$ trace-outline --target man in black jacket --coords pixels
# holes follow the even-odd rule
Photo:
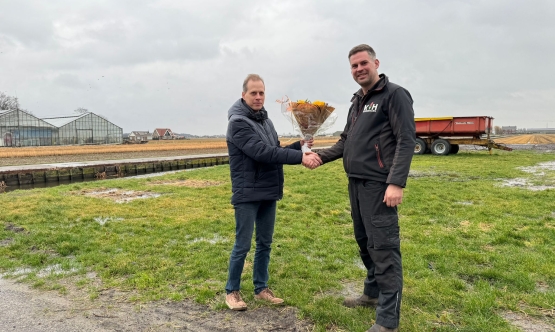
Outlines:
[[[397,205],[401,204],[415,144],[415,128],[412,98],[407,90],[390,82],[384,74],[378,75],[379,60],[370,46],[363,44],[353,48],[349,53],[352,77],[362,87],[353,95],[346,125],[340,139],[334,146],[318,153],[323,163],[329,162],[342,157],[345,170],[349,179],[349,193],[355,238],[358,244],[362,260],[367,270],[363,294],[357,298],[346,298],[343,304],[349,307],[364,306],[376,307],[376,323],[367,331],[372,332],[383,332],[398,331],[403,282]]]
[[[236,238],[229,264],[229,272],[226,288],[226,303],[231,310],[245,310],[247,306],[240,296],[240,280],[246,256],[250,249],[252,236],[256,225],[256,248],[253,267],[253,278],[255,298],[274,304],[282,304],[283,300],[274,296],[267,283],[269,278],[268,268],[276,214],[276,201],[283,197],[283,164],[302,164],[310,168],[320,165],[321,161],[317,154],[310,152],[304,154],[301,152],[302,140],[284,148],[281,147],[276,131],[263,106],[265,98],[265,86],[261,77],[251,73],[244,81],[242,96],[228,111],[228,127],[226,137],[228,148],[233,193],[231,201],[235,208]],[[313,145],[311,140],[308,145]]]

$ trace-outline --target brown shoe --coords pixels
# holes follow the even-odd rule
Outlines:
[[[374,324],[370,329],[365,332],[398,332],[398,328],[391,329],[377,324]]]
[[[269,288],[266,288],[254,297],[256,298],[254,299],[261,300],[268,302],[272,304],[283,304],[284,300],[280,298],[275,297],[273,293]]]
[[[234,291],[226,295],[225,302],[228,307],[233,310],[240,311],[246,310],[247,308],[247,304],[243,301],[239,292],[240,291]]]
[[[345,298],[343,304],[345,306],[351,308],[360,307],[358,306],[367,307],[376,307],[378,303],[378,298],[372,298],[364,294],[357,298]]]

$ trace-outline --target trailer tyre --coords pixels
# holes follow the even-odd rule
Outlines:
[[[449,154],[457,154],[459,151],[459,145],[457,144],[451,144],[451,147],[449,151]]]
[[[431,148],[432,154],[437,155],[448,155],[450,151],[451,145],[449,142],[443,139],[437,139],[432,143]]]
[[[421,155],[425,153],[427,149],[427,145],[425,141],[420,138],[416,138],[415,143],[416,141],[415,145],[414,154],[417,155]]]

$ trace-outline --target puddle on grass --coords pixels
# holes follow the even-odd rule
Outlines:
[[[506,187],[514,187],[521,188],[533,191],[541,191],[551,189],[555,189],[555,183],[552,176],[555,169],[555,161],[548,162],[543,162],[533,166],[521,167],[517,167],[517,169],[532,175],[531,179],[523,178],[503,179],[498,179],[503,182],[499,186]],[[537,183],[544,183],[542,184],[535,184]]]
[[[12,271],[5,272],[0,274],[0,278],[7,276],[14,278],[24,277],[32,273],[36,273],[36,276],[41,278],[46,277],[52,275],[65,275],[74,273],[79,271],[74,266],[69,269],[64,269],[61,264],[53,264],[55,265],[50,265],[38,270],[26,267],[24,268],[18,268]]]
[[[223,237],[218,234],[217,234],[211,239],[207,239],[202,237],[200,238],[196,238],[189,242],[190,243],[192,244],[202,242],[206,242],[210,244],[212,244],[228,242],[228,239]]]
[[[149,182],[150,185],[160,185],[181,186],[193,188],[202,188],[221,185],[223,182],[204,180],[187,179],[185,180],[171,180],[161,181],[163,180]]]
[[[318,298],[321,298],[327,296],[346,298],[347,297],[357,297],[361,295],[363,291],[363,284],[362,280],[360,281],[355,281],[347,280],[341,282],[342,288],[340,289],[334,289],[323,292],[321,292],[315,296]]]
[[[101,216],[99,217],[94,217],[93,220],[100,224],[102,226],[106,224],[108,222],[117,222],[122,221],[125,219],[123,218],[105,217],[101,217]]]
[[[531,183],[528,179],[520,178],[515,178],[513,179],[505,179],[500,185],[500,186],[505,187],[514,187],[521,188],[533,191],[541,191],[549,189],[555,189],[555,186],[543,185],[536,185]]]
[[[549,161],[551,162],[546,162],[540,163],[534,166],[522,167],[521,167],[516,168],[525,172],[533,174],[539,176],[544,176],[546,171],[555,171],[555,161]]]
[[[34,270],[30,268],[19,268],[12,271],[1,273],[0,272],[0,277],[9,276],[16,277],[25,276],[33,272],[34,272]]]
[[[524,313],[504,312],[500,314],[507,322],[525,332],[555,332],[555,328],[552,323],[543,320],[543,319],[530,316]]]
[[[117,203],[126,203],[138,199],[156,198],[162,195],[158,193],[139,191],[125,190],[113,188],[109,189],[105,188],[100,188],[96,189],[81,190],[73,193],[73,194],[99,198],[108,198],[112,200]]]
[[[61,265],[60,264],[56,264],[54,265],[46,266],[46,267],[38,271],[37,276],[40,277],[45,277],[51,275],[64,275],[74,273],[78,271],[79,270],[73,267],[68,270],[63,269]]]

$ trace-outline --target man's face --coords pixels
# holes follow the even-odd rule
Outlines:
[[[365,51],[361,51],[352,55],[349,59],[351,68],[351,72],[354,79],[362,88],[367,90],[371,88],[379,79],[379,75],[377,70],[379,67],[379,60],[375,59],[372,59],[369,53]]]
[[[256,81],[250,80],[247,83],[247,91],[242,93],[242,97],[245,101],[247,105],[255,111],[259,111],[263,107],[265,98],[265,87],[263,82],[259,80]]]

